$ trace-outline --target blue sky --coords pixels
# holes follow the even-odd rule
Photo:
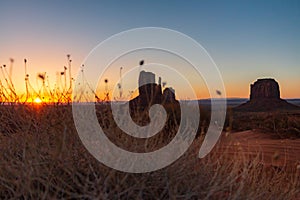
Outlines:
[[[13,75],[16,80],[23,80],[24,71],[22,67],[22,60],[26,57],[29,61],[30,66],[29,71],[33,74],[45,70],[55,82],[55,73],[61,70],[66,63],[65,55],[70,53],[74,61],[74,68],[78,69],[85,56],[100,42],[112,35],[133,28],[150,26],[170,28],[186,34],[198,41],[210,54],[218,66],[223,76],[228,96],[233,97],[249,97],[249,84],[259,77],[274,77],[280,83],[283,97],[288,98],[300,97],[300,14],[300,1],[279,1],[275,0],[269,1],[153,1],[78,1],[26,1],[0,0],[0,27],[1,31],[0,44],[0,64],[8,64],[10,56],[16,60],[13,71]],[[20,81],[19,86],[23,87]]]

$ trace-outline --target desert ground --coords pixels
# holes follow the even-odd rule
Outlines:
[[[211,153],[203,159],[198,159],[198,153],[205,134],[205,127],[199,128],[200,133],[186,153],[171,165],[155,172],[140,174],[123,173],[105,166],[97,161],[83,146],[77,134],[72,117],[71,106],[58,105],[54,106],[38,105],[0,106],[1,129],[0,140],[0,199],[47,199],[51,198],[82,199],[199,199],[299,199],[300,189],[300,139],[297,134],[299,117],[294,114],[280,113],[272,114],[275,119],[284,119],[285,123],[275,120],[276,129],[261,118],[269,120],[268,113],[258,114],[250,120],[254,128],[250,129],[243,122],[243,117],[234,118],[239,114],[229,113],[222,137]],[[123,137],[107,119],[103,120],[99,114],[99,124],[105,123],[114,134],[111,138],[116,141],[124,141]],[[152,145],[161,145],[169,133],[164,132],[164,134],[151,141]],[[98,113],[105,113],[102,109]],[[289,133],[290,129],[295,131]],[[281,114],[287,117],[282,118]],[[280,134],[279,130],[285,133]],[[255,122],[259,118],[259,123]],[[263,128],[262,123],[266,124]]]
[[[299,170],[300,166],[300,139],[280,138],[274,133],[269,133],[263,132],[259,130],[247,130],[249,131],[244,131],[232,133],[223,133],[222,137],[215,149],[220,153],[225,152],[229,155],[234,155],[236,152],[240,152],[250,159],[257,158],[259,162],[263,165],[267,167],[281,170],[285,169],[292,170]]]

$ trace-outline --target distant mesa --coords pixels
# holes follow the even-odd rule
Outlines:
[[[251,84],[250,100],[263,99],[280,99],[280,93],[279,84],[273,79],[267,78],[269,79],[259,79],[253,84]]]
[[[139,75],[138,83],[139,85],[139,95],[135,98],[129,101],[130,107],[138,107],[142,109],[148,108],[149,107],[155,104],[174,103],[178,103],[177,99],[176,101],[175,90],[172,88],[166,88],[162,91],[161,81],[161,77],[159,77],[158,84],[156,82],[155,78],[155,74],[151,72],[141,71]]]
[[[267,78],[263,79],[259,79],[253,84],[251,84],[250,89],[250,101],[247,102],[235,108],[235,110],[240,111],[265,111],[284,110],[299,109],[300,107],[297,106],[289,103],[286,101],[280,98],[280,88],[278,82],[275,80],[271,78]]]

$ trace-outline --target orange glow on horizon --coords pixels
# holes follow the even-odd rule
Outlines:
[[[70,86],[69,82],[70,78],[69,71],[69,67],[65,72],[63,66],[56,69],[51,68],[51,66],[57,66],[59,62],[68,66],[67,60],[65,56],[61,56],[61,60],[55,60],[52,62],[47,62],[40,59],[31,62],[31,60],[27,61],[27,68],[31,87],[29,92],[31,95],[26,97],[26,85],[24,81],[24,75],[22,72],[24,69],[24,64],[22,59],[18,59],[14,64],[14,66],[6,65],[5,69],[3,68],[2,76],[0,80],[0,92],[2,92],[2,96],[0,96],[0,102],[25,102],[41,104],[42,103],[67,103],[72,101],[72,90],[66,91]],[[223,74],[223,77],[227,98],[249,98],[250,92],[250,84],[254,82],[258,78],[256,74],[251,77],[242,76],[238,77],[234,75],[230,75]],[[300,98],[300,91],[299,89],[300,79],[292,79],[282,78],[274,76],[280,87],[281,98],[285,99]],[[113,87],[117,88],[117,86],[112,83],[117,83],[119,77],[114,69],[112,71],[109,77],[111,81],[109,82],[108,89],[110,100],[118,100],[118,91],[113,92]],[[210,95],[205,85],[205,84],[194,81],[192,86],[198,99],[209,99]],[[186,100],[189,94],[184,93],[186,90],[180,85],[174,86],[170,83],[169,87],[174,87],[177,99],[182,100]],[[133,93],[123,88],[123,100],[128,100],[136,97],[139,93],[135,90]],[[45,72],[45,83],[44,93],[40,92],[42,84],[42,80],[37,78],[36,74],[41,74],[40,71]],[[96,91],[97,95],[101,101],[105,99],[105,87],[102,85],[100,89]],[[76,72],[78,72],[77,64],[72,63],[72,78],[76,79]],[[8,75],[10,70],[14,72],[19,69],[21,73],[14,73],[10,76]],[[47,63],[43,69],[35,67],[43,64],[41,63]],[[55,73],[57,69],[59,73]],[[129,66],[130,64],[123,64]],[[52,73],[48,73],[49,70]],[[61,75],[62,71],[64,75]]]

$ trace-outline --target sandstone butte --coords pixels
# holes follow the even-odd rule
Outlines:
[[[275,79],[269,78],[266,78],[262,79],[258,79],[257,81],[250,85],[250,100],[247,102],[233,109],[237,111],[262,112],[268,111],[283,110],[289,110],[300,109],[300,107],[297,106],[289,103],[285,100],[280,98],[280,88],[278,83]]]

